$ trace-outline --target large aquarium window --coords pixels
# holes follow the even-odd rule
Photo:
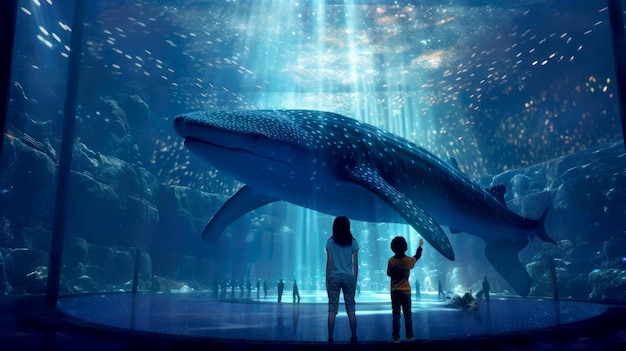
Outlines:
[[[439,284],[452,293],[481,290],[484,277],[488,277],[493,295],[550,298],[626,301],[626,165],[608,8],[605,1],[490,0],[412,1],[278,1],[263,0],[187,1],[91,1],[74,24],[74,1],[21,0],[18,8],[0,178],[0,294],[40,294],[46,291],[53,235],[60,212],[64,221],[59,293],[210,291],[221,294],[257,288],[257,282],[267,281],[273,290],[279,280],[297,281],[301,291],[325,291],[326,245],[335,215],[349,215],[353,234],[360,246],[359,291],[388,292],[387,262],[392,237],[405,236],[411,255],[422,237],[425,241],[423,255],[409,278],[425,294],[437,294]],[[66,188],[57,188],[63,141],[71,144]],[[221,139],[230,147],[221,154],[197,145]],[[78,71],[70,68],[71,51],[79,50]],[[59,191],[67,192],[62,210],[55,214]],[[62,140],[69,118],[75,118],[69,140]],[[80,46],[73,48],[72,37],[81,28]],[[209,136],[209,120],[222,127]],[[68,90],[76,100],[68,114]],[[75,91],[66,89],[72,79],[77,83]]]

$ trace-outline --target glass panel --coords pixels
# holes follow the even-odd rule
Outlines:
[[[91,1],[86,13],[76,125],[71,168],[61,293],[131,291],[136,270],[138,290],[165,291],[210,290],[245,297],[264,281],[275,291],[278,280],[297,281],[301,291],[324,291],[325,249],[335,215],[346,214],[352,219],[352,232],[360,247],[359,289],[385,293],[390,283],[385,271],[392,237],[405,236],[412,255],[421,237],[425,239],[423,256],[411,275],[411,284],[426,294],[437,294],[439,281],[443,290],[458,293],[481,290],[484,277],[488,277],[493,294],[553,297],[550,262],[554,262],[559,296],[595,300],[623,300],[622,287],[613,278],[624,274],[624,157],[608,12],[603,1],[457,1],[444,2],[344,1]],[[12,85],[1,178],[2,234],[0,243],[7,279],[2,292],[16,294],[43,292],[49,252],[72,25],[72,2],[25,0],[20,2],[12,74]],[[254,142],[253,154],[208,151],[191,154],[173,125],[176,115],[200,110],[224,110],[229,134],[216,135],[241,151]],[[209,230],[207,241],[200,236],[210,219],[243,184],[266,195],[265,202],[253,193],[224,211],[224,230]],[[334,115],[285,112],[234,114],[229,111],[261,109],[328,111],[348,117],[348,121]],[[385,131],[402,138],[384,144],[378,137]],[[443,226],[443,233],[419,223],[432,219]],[[188,128],[197,138],[207,136],[196,125]]]

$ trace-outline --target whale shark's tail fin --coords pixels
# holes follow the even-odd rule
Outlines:
[[[527,296],[530,291],[530,277],[525,267],[523,266],[518,257],[520,251],[528,242],[526,237],[520,237],[519,242],[513,242],[505,238],[497,241],[487,242],[485,249],[485,254],[489,261],[496,270],[511,286],[520,296]]]
[[[520,261],[518,256],[520,251],[529,243],[530,237],[521,232],[520,235],[513,238],[508,238],[504,237],[487,243],[485,250],[486,257],[499,274],[507,281],[520,296],[525,296],[529,294],[531,284],[529,275],[525,267]],[[548,236],[544,227],[545,221],[549,208],[548,208],[537,222],[537,225],[533,233],[544,241],[556,244],[554,240]]]
[[[538,220],[538,224],[534,234],[544,241],[549,242],[557,245],[556,241],[549,237],[546,231],[545,230],[545,222],[548,211],[549,213],[550,206],[548,206],[548,207],[544,212],[540,219]]]

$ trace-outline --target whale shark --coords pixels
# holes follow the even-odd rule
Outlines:
[[[208,242],[216,241],[231,222],[257,208],[276,201],[283,201],[331,215],[343,214],[354,220],[409,224],[436,250],[451,261],[455,259],[454,250],[442,227],[448,227],[452,233],[463,232],[479,237],[486,242],[485,255],[495,269],[519,295],[526,296],[530,290],[530,276],[518,258],[520,251],[536,236],[547,242],[555,242],[545,233],[544,224],[547,211],[538,219],[525,218],[508,209],[504,199],[504,185],[483,188],[458,169],[455,162],[445,161],[407,139],[374,126],[336,113],[310,110],[209,110],[181,114],[174,118],[174,129],[184,140],[187,148],[214,167],[244,184],[212,217],[203,231],[202,238]]]

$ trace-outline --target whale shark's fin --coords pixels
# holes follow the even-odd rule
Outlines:
[[[447,157],[449,158],[446,158],[446,162],[454,168],[454,169],[459,170],[458,163],[455,158],[451,157]]]
[[[217,241],[226,227],[236,219],[253,210],[269,203],[277,201],[277,199],[256,190],[248,186],[242,186],[233,196],[228,199],[209,221],[202,233],[202,239],[211,242]]]
[[[506,204],[505,197],[504,198],[506,191],[506,186],[503,184],[498,184],[496,185],[486,189],[488,192],[502,204]]]
[[[527,296],[530,291],[530,277],[527,271],[518,258],[519,251],[528,243],[521,239],[519,243],[515,243],[505,239],[496,241],[488,242],[485,248],[485,254],[489,261],[496,270],[511,286],[520,296]]]
[[[508,208],[508,207],[505,200],[506,186],[503,184],[497,184],[493,186],[485,189],[490,194],[504,206]],[[452,234],[456,234],[461,232],[463,231],[458,230],[455,228],[449,228]]]
[[[366,167],[359,167],[348,172],[347,178],[357,184],[369,190],[383,200],[402,216],[418,233],[438,251],[444,256],[451,260],[455,260],[454,252],[448,239],[441,227],[432,217],[414,204],[410,199],[393,187],[376,172]]]
[[[545,230],[545,223],[547,215],[551,207],[552,206],[548,206],[539,220],[535,233],[538,237],[544,241],[554,244],[558,244],[555,240],[548,236],[547,232]]]
[[[455,228],[449,227],[450,233],[453,234],[457,234],[462,233],[462,231]]]

